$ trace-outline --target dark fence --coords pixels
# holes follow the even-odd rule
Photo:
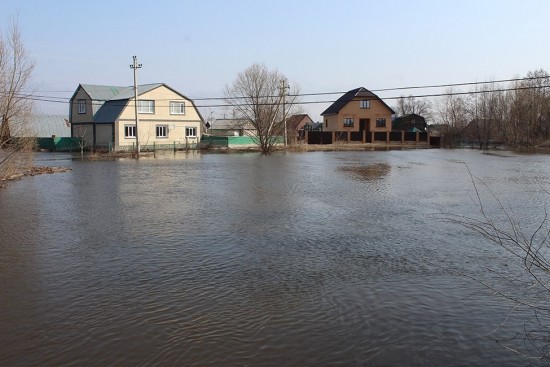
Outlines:
[[[350,134],[350,141],[358,142],[362,142],[363,140],[363,131],[357,131],[359,132],[352,131]]]
[[[333,144],[332,140],[334,136],[334,142],[362,142],[364,138],[366,143],[383,142],[390,142],[394,143],[398,142],[403,143],[428,143],[433,146],[440,146],[440,138],[431,137],[425,132],[406,132],[402,131],[382,132],[366,132],[364,135],[362,131],[347,132],[349,131],[337,131],[333,132],[327,131],[322,132],[316,131],[307,131],[307,144]]]
[[[310,144],[332,144],[332,132],[314,131],[308,131],[307,134],[307,143]]]
[[[408,142],[415,141],[416,141],[416,132],[405,132],[404,135],[404,141]]]
[[[441,137],[439,136],[435,137],[430,137],[429,140],[430,146],[442,147],[441,146]]]
[[[386,141],[387,135],[387,133],[385,132],[374,132],[374,141]]]
[[[348,132],[346,131],[336,131],[335,134],[335,141],[347,141],[348,139]]]
[[[394,131],[390,132],[390,141],[396,142],[394,141],[396,141],[400,142],[402,138],[402,132],[400,131]]]
[[[366,135],[365,140],[366,143],[372,143],[373,141],[371,132],[366,132],[365,135]]]

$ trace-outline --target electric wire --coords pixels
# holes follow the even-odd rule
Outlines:
[[[187,99],[197,108],[215,108],[232,107],[236,105],[246,106],[255,105],[263,106],[276,105],[281,104],[277,101],[261,102],[256,103],[238,102],[241,100],[250,99],[250,97],[240,96],[234,97],[217,97],[191,98]],[[550,88],[550,85],[537,85],[535,86],[519,86],[486,90],[454,91],[439,93],[418,94],[405,96],[391,96],[380,98],[384,100],[395,100],[403,98],[432,98],[449,96],[472,95],[484,93],[490,93]],[[461,86],[472,86],[513,82],[535,80],[545,80],[550,78],[550,76],[544,76],[540,77],[533,77],[506,79],[491,81],[470,82],[415,86],[399,87],[376,89],[369,90],[372,92],[379,92],[441,88],[449,88]],[[35,95],[31,93],[14,93],[17,98],[42,102],[69,104],[72,98],[51,96],[47,95]],[[122,107],[128,105],[128,99],[124,99],[117,103],[117,100],[92,100],[92,106],[101,106],[108,102],[110,107]],[[287,94],[291,98],[333,95],[342,95],[348,92],[330,92]],[[315,101],[309,100],[304,101],[290,100],[288,104],[299,105],[334,103],[337,99]],[[223,100],[227,103],[213,104],[197,104],[196,101],[214,101],[217,100]],[[263,100],[271,98],[280,98],[280,94],[271,96],[260,96],[256,98],[259,100]],[[156,99],[155,102],[160,101],[186,101],[186,99],[170,98],[172,99]],[[160,107],[169,107],[169,104],[159,104],[155,103],[155,108]],[[6,92],[0,92],[0,96],[10,94]]]

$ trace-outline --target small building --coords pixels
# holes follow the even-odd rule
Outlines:
[[[257,146],[257,131],[251,122],[245,119],[233,118],[215,119],[208,124],[210,125],[206,132],[201,139],[201,143],[205,146],[225,148],[244,148]]]
[[[256,130],[252,124],[248,121],[243,119],[227,119],[215,119],[210,122],[210,126],[207,131],[207,134],[213,136],[256,136]]]
[[[136,107],[133,87],[127,87],[81,84],[77,88],[70,100],[69,120],[71,125],[71,136],[83,139],[88,146],[118,150],[132,148],[138,139],[140,147],[157,146],[195,146],[199,141],[204,121],[193,101],[184,95],[163,83],[138,85],[138,94],[137,109],[139,124],[136,128]]]
[[[54,151],[67,151],[76,150],[78,146],[77,142],[71,138],[71,131],[69,121],[67,115],[36,114],[26,118],[16,118],[9,122],[11,137],[18,138],[31,138],[36,139],[36,148]]]
[[[392,121],[392,131],[420,132],[427,132],[427,124],[425,118],[417,114],[412,114],[408,114],[397,117]]]
[[[337,100],[321,114],[324,120],[324,131],[353,132],[387,132],[391,131],[391,117],[395,112],[381,99],[377,95],[362,87],[348,91]]]
[[[287,130],[288,140],[292,142],[296,142],[296,140],[301,140],[304,138],[305,126],[313,123],[313,121],[308,114],[297,114],[287,118]]]

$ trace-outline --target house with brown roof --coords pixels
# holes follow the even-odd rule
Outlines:
[[[354,132],[390,132],[392,127],[391,121],[391,117],[395,112],[381,99],[377,95],[362,87],[347,92],[336,101],[322,113],[324,126],[323,131]]]
[[[296,141],[304,138],[304,130],[306,125],[314,123],[308,114],[297,114],[293,115],[287,119],[287,132],[289,141],[295,143]]]

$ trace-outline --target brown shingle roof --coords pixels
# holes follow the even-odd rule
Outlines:
[[[351,101],[356,98],[375,99],[380,101],[390,110],[392,114],[395,113],[390,107],[375,94],[363,87],[358,88],[354,89],[347,92],[326,109],[321,115],[325,115],[338,114],[341,109],[345,106]]]

